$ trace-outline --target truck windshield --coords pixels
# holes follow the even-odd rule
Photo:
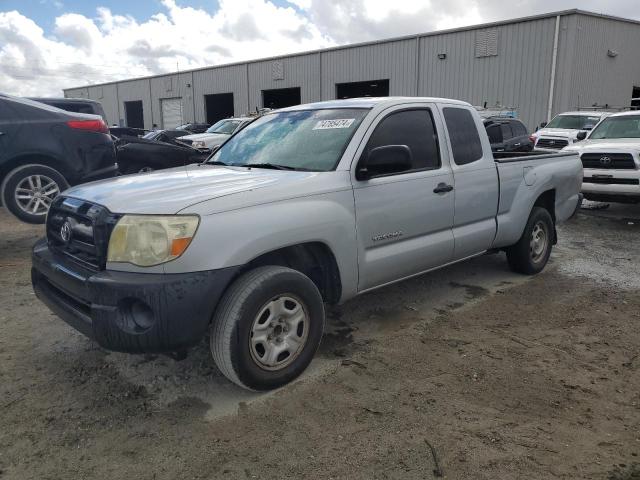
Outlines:
[[[552,119],[546,127],[549,128],[579,130],[588,130],[593,128],[600,121],[600,117],[596,116],[574,115],[558,115]]]
[[[352,136],[367,113],[368,109],[324,109],[316,110],[281,112],[266,115],[256,120],[230,139],[207,162],[235,166],[278,167],[289,169],[312,171],[329,171],[335,169]]]
[[[632,116],[610,117],[606,119],[595,129],[593,131],[589,137],[589,139],[608,139],[631,138],[640,138],[640,115],[636,116]]]

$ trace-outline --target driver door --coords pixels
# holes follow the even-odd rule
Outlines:
[[[454,244],[452,229],[454,213],[454,180],[448,157],[442,154],[439,144],[443,127],[437,110],[430,104],[413,104],[391,108],[382,113],[371,126],[363,142],[365,146],[359,150],[355,169],[352,173],[356,211],[356,224],[358,239],[359,277],[359,291],[367,290],[446,264],[452,260]],[[371,150],[388,145],[407,146],[411,153],[411,165],[409,169],[393,173],[372,174],[371,178],[357,181],[356,172]]]

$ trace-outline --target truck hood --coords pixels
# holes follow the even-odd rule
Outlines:
[[[566,139],[571,139],[575,140],[578,133],[582,130],[564,129],[549,129],[545,128],[533,133],[538,137],[550,137]]]
[[[621,139],[595,139],[593,140],[587,139],[565,148],[564,151],[596,152],[601,153],[605,150],[608,152],[636,152],[640,151],[640,139],[632,139],[625,138]]]
[[[187,166],[134,175],[128,175],[81,185],[65,191],[64,195],[89,201],[105,206],[113,213],[148,214],[173,214],[193,205],[218,198],[276,186],[279,192],[299,190],[304,191],[307,180],[320,174],[316,172],[300,172],[238,167],[230,167],[193,164]]]
[[[202,141],[208,146],[216,146],[222,143],[228,139],[230,135],[217,133],[204,133],[200,134],[196,134],[188,135],[178,138],[181,140]]]

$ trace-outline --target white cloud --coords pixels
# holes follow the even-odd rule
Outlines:
[[[116,14],[104,7],[97,8],[95,19],[73,13],[63,13],[55,19],[55,28],[49,36],[34,21],[15,11],[0,12],[0,91],[20,95],[60,95],[63,88],[173,71],[177,64],[184,69],[309,50],[335,45],[399,36],[563,9],[574,8],[573,0],[515,0],[506,5],[503,0],[383,0],[289,0],[285,6],[277,6],[270,0],[219,0],[216,12],[181,6],[174,0],[161,0],[159,11],[144,22],[137,21],[131,16]],[[582,0],[580,8],[634,18],[640,18],[636,0]],[[65,5],[58,0],[39,0],[47,3]]]

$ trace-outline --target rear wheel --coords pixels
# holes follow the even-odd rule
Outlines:
[[[510,267],[513,271],[529,275],[533,275],[542,271],[546,265],[550,256],[553,244],[554,228],[553,219],[546,209],[539,207],[534,207],[529,218],[523,234],[518,243],[507,249],[507,256]]]
[[[260,391],[273,389],[285,385],[300,375],[310,363],[320,343],[324,326],[324,307],[322,298],[315,284],[302,273],[288,268],[276,266],[268,266],[258,268],[245,274],[235,281],[223,297],[215,313],[211,327],[210,344],[212,355],[217,366],[228,379],[245,388]]]
[[[16,168],[7,174],[0,188],[0,195],[4,206],[15,216],[26,223],[41,224],[45,222],[46,215],[53,200],[63,191],[69,187],[68,182],[58,171],[48,166],[37,164],[31,164]]]

